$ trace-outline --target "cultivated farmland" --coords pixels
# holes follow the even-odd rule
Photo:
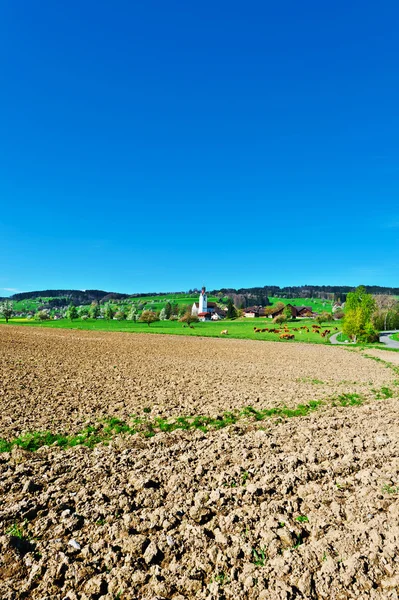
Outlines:
[[[396,598],[398,561],[399,427],[397,422],[398,368],[389,361],[398,354],[376,350],[372,358],[360,351],[321,345],[265,343],[250,340],[212,339],[9,326],[0,328],[0,372],[1,384],[0,445],[0,598],[99,600],[154,598],[179,600],[197,598],[285,599],[290,598]]]

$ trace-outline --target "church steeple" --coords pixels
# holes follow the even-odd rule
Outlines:
[[[199,298],[199,311],[197,312],[202,313],[207,312],[207,299],[206,290],[205,286],[203,286]]]

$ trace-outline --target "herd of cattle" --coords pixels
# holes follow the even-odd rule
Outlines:
[[[254,333],[271,333],[280,334],[278,338],[289,340],[295,339],[295,334],[291,333],[289,328],[284,325],[284,329],[268,328],[260,328],[254,327]],[[322,326],[313,324],[311,327],[312,332],[320,334],[321,338],[326,338],[330,334],[332,330],[328,329],[322,330]],[[310,330],[309,326],[293,327],[291,331],[302,332],[303,331],[309,334]],[[337,331],[339,327],[334,327],[334,330]]]

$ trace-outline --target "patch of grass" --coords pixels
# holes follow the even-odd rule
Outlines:
[[[301,515],[297,517],[296,518],[295,520],[301,523],[308,522],[309,522],[309,518],[305,515]]]
[[[260,567],[264,567],[266,563],[267,559],[266,551],[266,547],[261,547],[257,549],[255,548],[252,549],[253,558],[253,562],[256,566]]]
[[[384,484],[386,485],[383,485],[382,490],[383,493],[392,494],[398,494],[399,492],[399,486],[392,486],[388,484]]]
[[[302,378],[297,378],[296,381],[299,382],[306,383],[310,383],[314,385],[324,385],[325,383],[325,382],[316,378],[304,377]]]
[[[7,529],[6,534],[20,539],[24,539],[25,537],[24,532],[24,528],[26,524],[25,520],[21,525],[16,522],[11,526]]]
[[[230,582],[230,579],[228,575],[223,571],[220,571],[218,575],[214,576],[213,581],[214,581],[220,585],[222,586]]]
[[[249,477],[249,472],[246,471],[242,473],[241,478],[241,482],[243,486],[246,485],[247,480]]]
[[[81,445],[91,448],[100,443],[108,444],[115,435],[124,434],[129,435],[140,434],[149,439],[160,432],[172,432],[176,430],[188,430],[197,429],[205,433],[211,430],[218,430],[228,426],[233,425],[244,419],[249,419],[260,422],[273,417],[284,418],[304,417],[319,409],[323,405],[341,406],[346,407],[361,405],[365,400],[360,394],[352,393],[346,393],[334,398],[322,400],[312,400],[305,404],[300,404],[293,408],[289,408],[285,406],[263,409],[256,409],[252,406],[247,406],[240,410],[227,411],[216,417],[201,415],[180,416],[169,419],[161,417],[148,418],[149,410],[145,411],[144,417],[131,415],[129,423],[115,417],[106,418],[96,425],[90,425],[77,434],[71,435],[47,432],[31,432],[25,433],[12,440],[0,439],[0,453],[12,451],[13,446],[29,451],[35,451],[44,446],[57,446],[61,448],[68,448]],[[383,386],[380,390],[372,390],[377,394],[377,398],[393,398],[393,391]],[[242,476],[242,486],[250,475],[245,471]]]
[[[363,397],[359,394],[355,393],[345,393],[338,396],[337,400],[340,405],[345,407],[348,406],[352,406],[361,405],[364,401]]]

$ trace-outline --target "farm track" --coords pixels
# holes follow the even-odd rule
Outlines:
[[[220,431],[174,431],[146,439],[139,435],[117,437],[107,446],[69,448],[45,447],[33,454],[14,447],[11,453],[0,454],[0,597],[6,599],[52,600],[217,599],[281,600],[308,599],[397,598],[399,557],[399,426],[397,418],[397,374],[384,363],[366,358],[358,352],[336,347],[226,340],[29,329],[13,327],[0,329],[1,423],[0,437],[12,437],[27,430],[76,431],[108,414],[124,418],[150,407],[153,415],[210,414],[251,404],[260,408],[317,399],[339,393],[361,393],[367,402],[357,407],[331,407],[303,418],[237,424]],[[371,391],[386,386],[395,392],[391,399],[377,400]],[[378,358],[388,362],[398,355],[378,350]]]

